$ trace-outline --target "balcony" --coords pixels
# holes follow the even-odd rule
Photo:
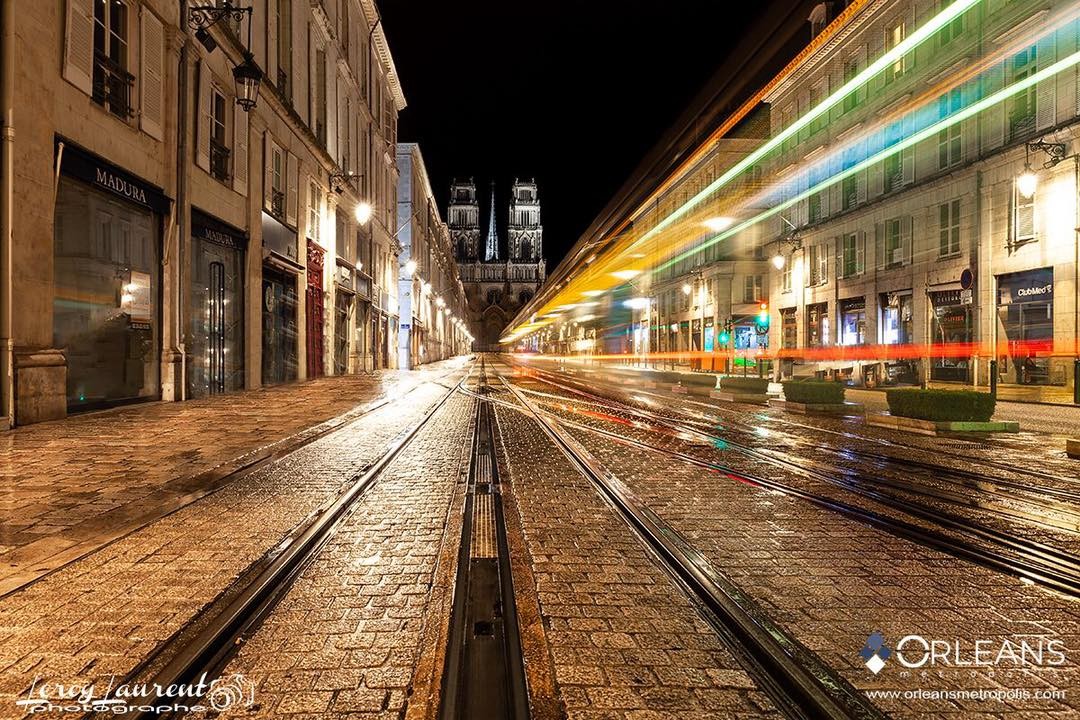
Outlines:
[[[134,113],[131,101],[131,95],[134,82],[134,76],[126,71],[121,65],[100,52],[95,52],[92,94],[93,100],[107,109],[115,115],[126,120],[132,117]]]
[[[1010,113],[1009,120],[1009,135],[1010,141],[1031,137],[1035,132],[1035,113],[1024,110]]]
[[[210,170],[213,177],[222,182],[227,182],[230,176],[229,171],[229,164],[230,150],[221,143],[214,139],[210,139]]]
[[[276,189],[272,189],[271,194],[271,214],[280,219],[285,217],[285,193]]]

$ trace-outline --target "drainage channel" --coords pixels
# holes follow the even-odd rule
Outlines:
[[[495,453],[493,411],[489,402],[478,402],[471,466],[464,510],[464,518],[448,649],[442,689],[440,720],[526,720],[529,716],[528,698],[501,495],[501,487]],[[481,395],[487,391],[486,374],[482,372],[478,390]]]

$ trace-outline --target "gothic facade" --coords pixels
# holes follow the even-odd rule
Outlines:
[[[542,227],[536,181],[515,180],[511,190],[505,243],[500,242],[496,213],[495,188],[492,184],[486,231],[481,242],[480,210],[475,182],[470,179],[466,181],[453,180],[448,208],[449,227],[465,291],[470,324],[475,330],[475,350],[496,349],[501,335],[507,324],[532,297],[545,278],[546,264],[542,254]]]

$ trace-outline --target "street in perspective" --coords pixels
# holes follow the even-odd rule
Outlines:
[[[1080,0],[764,0],[760,3],[524,0],[0,0],[0,717],[417,720],[1080,718]]]

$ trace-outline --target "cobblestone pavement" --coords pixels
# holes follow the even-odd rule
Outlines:
[[[531,564],[542,617],[552,655],[559,692],[569,718],[584,720],[678,718],[761,717],[775,714],[768,697],[761,693],[675,584],[655,563],[642,543],[529,418],[499,406],[497,413],[504,482],[510,482]]]
[[[362,472],[402,430],[414,423],[448,391],[445,386],[428,381],[392,404],[373,411],[272,464],[257,469],[212,494],[140,529],[0,600],[0,717],[11,717],[14,697],[24,694],[36,677],[51,682],[106,682],[110,676],[127,674],[148,652],[170,636],[306,518],[337,496],[353,477]]]
[[[871,692],[957,689],[1007,691],[1073,690],[1080,684],[1080,674],[1071,658],[1063,667],[1017,668],[1008,663],[991,671],[938,665],[932,672],[905,671],[894,663],[876,676],[864,667],[859,652],[872,631],[881,630],[889,644],[909,634],[965,643],[968,655],[975,639],[989,640],[988,647],[1041,637],[1060,640],[1071,650],[1080,646],[1080,605],[1056,595],[900,539],[790,497],[729,479],[659,454],[615,444],[584,430],[569,432],[649,506],[706,555],[716,568],[728,575],[806,645],[858,687]],[[875,702],[897,716],[939,717],[952,714],[1024,717],[1074,717],[1080,705],[1080,697],[1059,699],[945,700],[876,697]],[[738,455],[727,454],[723,461],[739,467]]]
[[[461,512],[450,503],[457,487],[467,479],[474,402],[459,394],[447,402],[378,478],[312,564],[306,568],[284,598],[226,668],[226,674],[237,672],[256,683],[256,707],[223,714],[244,717],[403,718],[412,692],[411,683],[422,651],[425,623],[436,622],[449,612],[449,592],[431,600],[437,561],[456,552],[459,537],[449,529],[448,514]],[[445,543],[452,545],[450,554],[439,553]]]
[[[226,474],[355,417],[383,397],[396,397],[461,365],[459,360],[433,364],[417,371],[343,376],[180,403],[152,403],[30,426],[0,434],[0,595],[218,488]]]

